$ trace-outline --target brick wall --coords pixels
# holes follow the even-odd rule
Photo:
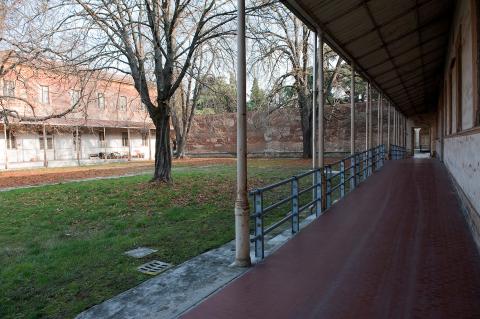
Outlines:
[[[263,112],[249,112],[247,129],[248,147],[249,153],[286,153],[302,153],[302,135],[299,110],[279,110],[269,115]],[[195,117],[187,147],[187,152],[191,154],[208,153],[234,153],[236,146],[236,114],[231,113],[211,115],[200,115]],[[325,111],[326,128],[325,145],[327,152],[350,152],[350,104],[344,104],[336,107],[326,106]],[[363,150],[365,146],[365,103],[356,103],[356,144],[357,150]],[[376,144],[377,120],[377,103],[373,102],[373,143]],[[384,138],[386,141],[387,119],[387,108],[384,107]]]

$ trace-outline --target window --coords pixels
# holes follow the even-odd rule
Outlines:
[[[122,146],[124,147],[128,147],[129,145],[129,143],[128,132],[122,132]]]
[[[454,132],[453,127],[454,119],[453,121],[454,116],[453,107],[454,103],[456,103],[456,79],[454,76],[456,70],[455,69],[455,61],[452,61],[452,62],[449,73],[448,90],[448,97],[449,95],[448,102],[447,110],[448,114],[448,123],[447,121],[448,130],[447,130],[449,135],[453,133]]]
[[[17,147],[16,142],[16,138],[12,131],[11,130],[7,130],[7,149],[16,149]]]
[[[105,98],[103,93],[98,93],[97,96],[97,104],[99,109],[105,109]]]
[[[4,96],[13,97],[15,96],[15,88],[14,81],[5,80],[4,82],[3,89],[3,94]]]
[[[47,134],[46,136],[47,142],[47,149],[49,150],[53,149],[53,137],[51,134]],[[39,136],[40,150],[43,150],[44,148],[44,143],[43,132],[39,132]]]
[[[49,98],[49,87],[47,86],[41,86],[40,102],[43,104],[49,104],[50,99]]]
[[[142,134],[142,146],[148,146],[148,135],[149,134],[146,133]]]
[[[80,91],[78,90],[71,90],[71,105],[72,107],[77,105],[79,103],[80,97]]]
[[[457,88],[456,99],[457,97],[456,106],[456,132],[462,131],[463,122],[462,115],[463,111],[462,88],[462,48],[461,41],[462,35],[460,31],[457,37],[456,59],[457,63],[457,71],[455,75],[457,79],[456,80]],[[461,31],[461,25],[460,28]]]
[[[127,108],[127,98],[124,96],[120,96],[119,99],[119,109],[123,111],[125,111]]]

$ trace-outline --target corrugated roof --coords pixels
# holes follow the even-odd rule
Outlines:
[[[439,75],[442,71],[448,45],[449,32],[453,11],[454,1],[449,0],[281,0],[303,20],[312,27],[318,27],[324,32],[326,41],[348,61],[356,64],[359,72],[390,98],[402,112],[408,115],[423,113],[436,104]]]

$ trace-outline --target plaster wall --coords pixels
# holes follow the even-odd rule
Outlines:
[[[446,138],[444,141],[444,162],[453,177],[457,183],[462,189],[468,199],[477,212],[480,212],[480,134],[474,134],[470,135],[460,136]]]

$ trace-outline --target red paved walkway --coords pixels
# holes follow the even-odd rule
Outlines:
[[[323,318],[327,319],[346,318],[430,318],[441,319],[480,318],[480,258],[460,211],[451,183],[443,166],[437,160],[411,159],[387,163],[381,172],[377,173],[323,216],[314,222],[262,263],[254,267],[248,272],[186,314],[183,318],[221,319],[248,318]]]

